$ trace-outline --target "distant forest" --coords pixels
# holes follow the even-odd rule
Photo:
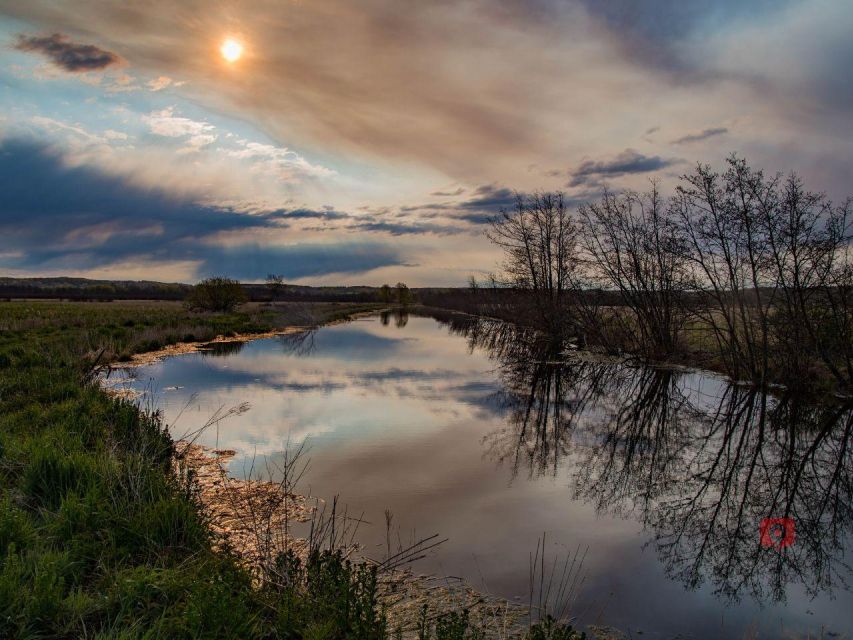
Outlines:
[[[118,281],[65,277],[43,278],[16,278],[2,277],[0,281],[0,299],[26,298],[31,299],[61,299],[83,301],[136,300],[185,300],[194,285],[179,283],[166,283],[151,281]],[[274,299],[279,301],[373,302],[379,300],[380,288],[363,286],[343,287],[314,287],[283,284],[275,290]],[[249,301],[270,301],[274,296],[268,284],[242,284]]]

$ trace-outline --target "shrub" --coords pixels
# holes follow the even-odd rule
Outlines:
[[[376,566],[351,562],[341,551],[316,551],[311,552],[304,564],[291,550],[276,559],[275,572],[278,579],[268,586],[270,599],[278,613],[277,628],[291,630],[295,637],[354,638],[365,640],[382,640],[387,637],[386,618],[379,601]]]
[[[248,299],[239,281],[223,277],[213,277],[201,281],[194,286],[187,298],[187,304],[192,309],[219,312],[227,312],[232,311]]]

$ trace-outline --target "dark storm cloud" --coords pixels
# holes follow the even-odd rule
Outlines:
[[[453,197],[461,195],[465,192],[465,188],[460,187],[453,191],[436,191],[431,193],[430,195],[438,197]]]
[[[681,160],[673,159],[666,159],[659,156],[647,156],[632,149],[627,149],[611,160],[599,161],[587,160],[583,162],[572,172],[569,186],[574,187],[585,185],[593,185],[605,179],[634,174],[646,173],[660,170],[678,163]]]
[[[85,167],[69,167],[44,146],[31,140],[8,139],[0,143],[0,235],[0,267],[35,270],[92,269],[127,260],[152,261],[197,261],[200,275],[223,274],[254,280],[274,271],[291,278],[342,272],[354,273],[403,262],[396,249],[377,243],[354,242],[274,246],[243,242],[229,247],[214,243],[210,238],[219,233],[282,230],[287,211],[251,215],[226,208],[198,203],[155,190],[136,187],[122,179]]]
[[[385,221],[380,220],[363,222],[353,226],[352,228],[364,231],[373,232],[385,232],[395,236],[406,235],[418,235],[425,234],[448,235],[462,232],[465,230],[451,225],[447,225],[428,223],[416,223]]]
[[[443,217],[465,222],[472,226],[465,228],[446,227],[448,233],[460,232],[479,233],[478,226],[490,223],[502,211],[513,209],[519,198],[525,200],[531,197],[532,193],[514,190],[494,184],[478,186],[467,199],[451,202],[431,203],[401,207],[401,212],[408,214],[416,214],[424,218],[434,218]],[[564,195],[564,205],[569,208],[574,208],[597,196],[588,190],[578,194]],[[442,233],[444,228],[440,227],[431,232]],[[414,225],[428,230],[430,225]]]
[[[285,220],[303,220],[342,221],[343,225],[331,227],[309,227],[315,231],[326,231],[330,229],[334,231],[349,230],[373,233],[387,233],[394,236],[431,234],[440,235],[447,235],[466,231],[462,227],[426,222],[420,223],[407,220],[399,220],[388,210],[375,211],[361,215],[355,215],[330,209],[322,209],[318,210],[301,208],[292,210],[281,210],[274,212],[276,217]],[[416,207],[412,210],[420,210]]]
[[[163,191],[135,187],[124,180],[84,166],[67,166],[60,157],[39,142],[23,139],[8,139],[0,143],[0,185],[3,195],[0,205],[0,224],[6,234],[26,246],[49,246],[64,242],[69,247],[91,241],[91,234],[80,231],[108,226],[126,234],[136,234],[161,225],[167,240],[174,241],[199,237],[211,233],[271,225],[273,221],[268,215],[252,216],[171,196]],[[154,250],[164,241],[160,238],[149,246],[139,246],[142,251]],[[112,240],[109,244],[114,248],[122,243]],[[76,241],[67,239],[76,232]]]
[[[310,219],[333,220],[338,220],[350,218],[350,214],[332,209],[322,209],[318,210],[302,208],[291,210],[281,210],[276,213],[281,217],[291,219]]]
[[[16,48],[23,51],[41,53],[51,60],[54,64],[70,72],[83,72],[99,70],[120,62],[121,58],[116,54],[91,44],[81,44],[70,41],[66,36],[57,33],[46,36],[33,36],[19,35]]]
[[[460,201],[435,203],[406,206],[400,208],[401,213],[418,214],[426,218],[439,216],[447,216],[476,225],[485,224],[503,209],[514,206],[516,199],[516,191],[503,187],[489,184],[477,187],[472,193],[470,197]]]
[[[460,208],[471,211],[499,212],[500,209],[512,206],[516,201],[516,192],[504,187],[499,187],[495,185],[484,185],[477,188],[473,193],[472,197],[460,204]]]
[[[729,129],[720,127],[718,128],[708,128],[698,133],[686,135],[673,141],[673,144],[686,144],[704,140],[709,138],[727,133]]]
[[[303,244],[279,247],[263,246],[256,244],[243,244],[232,247],[205,247],[201,253],[204,263],[199,269],[199,275],[204,276],[224,274],[241,279],[261,279],[271,272],[280,273],[287,278],[299,278],[337,273],[362,273],[378,267],[404,264],[398,251],[390,246],[375,242],[345,242],[333,244]]]

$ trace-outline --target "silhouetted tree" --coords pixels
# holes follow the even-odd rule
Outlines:
[[[601,199],[581,206],[573,217],[561,192],[517,196],[515,207],[494,217],[485,235],[504,252],[502,267],[489,290],[472,279],[469,289],[439,294],[452,308],[534,326],[557,338],[578,337],[584,345],[602,345],[609,351],[629,351],[657,358],[683,357],[686,352],[737,379],[747,379],[762,388],[774,381],[801,388],[834,385],[836,389],[853,392],[853,263],[850,200],[837,207],[823,195],[807,191],[799,177],[768,176],[732,155],[722,173],[702,164],[683,177],[674,197],[664,200],[655,182],[647,193],[605,191]]]
[[[239,281],[223,277],[212,277],[201,281],[195,285],[189,294],[186,301],[190,308],[199,310],[224,312],[231,311],[246,301],[247,297]]]
[[[398,282],[396,286],[396,300],[398,304],[402,305],[406,305],[410,304],[414,301],[414,297],[409,289],[406,284],[402,282]]]
[[[392,292],[391,288],[388,284],[384,284],[380,287],[379,294],[379,300],[384,303],[388,303],[392,302]]]
[[[599,202],[585,204],[578,209],[583,224],[581,241],[586,253],[588,269],[603,287],[616,290],[625,309],[632,313],[613,313],[612,320],[622,325],[623,335],[633,336],[633,344],[628,348],[658,357],[667,356],[678,350],[680,333],[686,318],[682,303],[686,282],[685,260],[682,239],[654,182],[649,192],[642,194],[629,192],[619,195],[606,191]]]
[[[528,196],[517,195],[515,209],[503,211],[490,222],[486,236],[504,251],[502,273],[495,278],[501,285],[529,292],[538,324],[554,335],[561,335],[569,322],[567,315],[569,304],[567,293],[571,286],[571,276],[578,264],[576,248],[578,228],[568,209],[562,192],[538,193]]]
[[[849,203],[837,208],[823,195],[807,192],[795,173],[785,180],[779,175],[768,177],[761,171],[752,169],[745,160],[732,156],[725,172],[721,174],[699,164],[693,173],[684,177],[672,206],[687,247],[685,256],[692,266],[692,288],[702,293],[694,299],[693,313],[712,333],[728,372],[735,377],[746,377],[762,386],[771,376],[797,386],[810,379],[818,362],[830,370],[840,384],[852,384],[853,336],[851,329],[849,239]]]
[[[283,275],[271,274],[266,275],[266,285],[270,293],[271,300],[277,299],[281,292],[284,286],[284,279]]]

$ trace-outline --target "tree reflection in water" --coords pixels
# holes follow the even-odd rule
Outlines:
[[[810,404],[785,395],[775,396],[725,382],[717,377],[581,358],[531,333],[501,322],[456,316],[438,318],[469,341],[469,348],[484,348],[498,363],[503,388],[499,395],[507,420],[484,440],[488,456],[530,476],[555,475],[568,464],[573,497],[592,503],[600,513],[635,518],[644,524],[668,574],[692,589],[709,580],[717,593],[734,601],[747,594],[760,601],[784,601],[787,588],[800,583],[810,595],[849,589],[850,566],[843,558],[851,537],[853,464],[850,445],[853,416],[851,403]],[[795,520],[796,542],[781,551],[760,546],[759,523],[765,517],[786,517]]]
[[[380,312],[380,320],[383,326],[388,326],[392,317],[393,317],[397,328],[404,328],[408,322],[409,314],[405,309],[396,309],[392,311],[384,311]]]
[[[205,345],[200,350],[201,358],[214,357],[222,357],[238,353],[244,348],[246,342],[239,341],[233,341],[211,342]]]
[[[300,357],[308,356],[314,352],[316,348],[315,338],[317,333],[316,329],[306,329],[285,334],[278,336],[278,341],[281,346],[282,350],[285,354]]]

